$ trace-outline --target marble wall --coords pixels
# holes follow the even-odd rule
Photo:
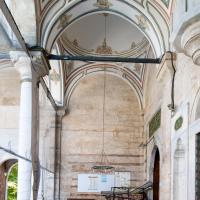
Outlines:
[[[200,128],[197,124],[197,118],[195,117],[198,109],[200,83],[198,79],[200,72],[199,66],[195,65],[192,59],[181,53],[177,53],[177,58],[174,62],[177,71],[175,78],[175,102],[176,110],[173,114],[169,109],[169,104],[171,104],[171,89],[172,71],[170,70],[171,62],[165,61],[161,70],[161,66],[149,67],[147,81],[145,85],[145,110],[144,114],[145,128],[145,133],[148,137],[148,123],[154,114],[161,107],[161,127],[155,132],[154,137],[148,138],[147,153],[147,179],[154,181],[153,180],[154,148],[158,147],[160,154],[160,199],[164,200],[175,199],[185,199],[190,200],[195,199],[195,140],[195,135],[199,132]],[[175,123],[179,117],[183,117],[183,122],[181,126],[177,131],[175,128]],[[152,199],[151,194],[149,199]],[[182,188],[181,192],[178,191]]]
[[[19,111],[20,93],[20,79],[18,73],[12,68],[4,68],[6,69],[1,69],[0,74],[0,139],[0,146],[13,151],[17,152],[18,136]],[[0,150],[0,163],[1,163],[10,158],[14,157],[9,154],[5,153],[4,151]]]

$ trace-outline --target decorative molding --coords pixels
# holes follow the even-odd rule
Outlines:
[[[106,11],[108,11],[122,17],[135,24],[138,24],[138,21],[136,17],[133,17],[136,15],[141,16],[139,15],[144,15],[144,16],[147,21],[148,28],[146,28],[145,33],[145,34],[149,41],[153,44],[153,48],[157,56],[161,56],[162,52],[164,52],[164,45],[165,41],[162,41],[161,34],[157,26],[155,26],[155,19],[152,18],[147,11],[145,15],[143,14],[144,10],[143,6],[139,7],[135,6],[135,4],[139,4],[133,1],[126,1],[118,0],[120,1],[115,1],[112,8],[107,9]],[[98,8],[94,8],[94,4],[93,1],[85,0],[84,1],[80,1],[72,3],[68,6],[67,2],[63,8],[63,11],[65,6],[66,8],[66,13],[68,13],[73,14],[73,18],[70,21],[67,26],[62,29],[57,29],[60,19],[59,12],[54,14],[54,18],[53,16],[54,22],[50,23],[45,22],[44,27],[47,27],[44,29],[42,29],[42,34],[41,38],[42,46],[45,46],[46,49],[50,51],[53,45],[63,31],[63,29],[67,28],[72,23],[74,23],[82,18],[87,15],[100,12],[102,10]],[[121,5],[123,8],[127,10],[127,12],[123,13],[121,9]],[[77,14],[77,9],[80,5],[81,8]],[[109,2],[114,2],[110,0]],[[49,30],[47,31],[45,33],[45,30]]]
[[[120,52],[113,49],[106,44],[105,46],[105,43],[98,46],[101,47],[104,50],[109,47],[110,48],[111,48],[108,52],[110,53],[106,55],[112,55],[128,57],[134,56],[132,57],[138,57],[144,53],[148,49],[150,45],[147,39],[144,37],[141,42],[137,43],[136,44],[133,40],[132,44],[130,44],[130,48],[127,50],[125,50]],[[73,41],[71,41],[66,37],[62,37],[60,40],[60,42],[63,47],[66,51],[69,51],[74,54],[83,55],[96,55],[103,54],[100,52],[105,52],[107,51],[97,51],[97,46],[96,50],[92,49],[85,49],[79,45],[78,39],[74,39]],[[75,44],[74,43],[75,40]],[[103,46],[104,45],[104,49]]]
[[[111,55],[113,51],[111,47],[107,45],[106,39],[105,37],[102,43],[102,45],[98,46],[96,50],[96,53],[100,54]]]
[[[67,26],[67,25],[72,17],[72,14],[65,14],[61,16],[59,22],[58,29],[62,29]]]
[[[90,75],[94,73],[102,73],[106,68],[106,73],[114,75],[121,78],[127,82],[136,93],[138,98],[138,101],[140,105],[140,108],[143,109],[143,102],[142,100],[143,96],[143,92],[142,87],[138,79],[134,73],[126,68],[120,65],[105,63],[96,63],[94,64],[84,65],[81,67],[79,67],[72,72],[67,78],[65,88],[65,96],[64,103],[67,109],[68,106],[70,97],[74,89],[80,80],[88,75]]]
[[[149,28],[147,20],[144,15],[135,15],[135,17],[136,17],[138,21],[138,25],[141,29],[145,31],[146,29],[150,29]]]
[[[111,7],[113,5],[107,0],[97,0],[97,1],[94,5],[94,6],[99,8],[100,9],[107,9]]]

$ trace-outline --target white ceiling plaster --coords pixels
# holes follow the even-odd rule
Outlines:
[[[81,47],[87,50],[96,50],[97,47],[102,44],[105,37],[105,18],[103,14],[95,14],[83,18],[72,25],[62,34],[63,37],[68,39],[71,41],[77,40],[78,44]],[[106,25],[107,32],[106,30],[107,45],[111,47],[113,51],[117,51],[119,52],[124,51],[130,49],[133,42],[137,44],[143,40],[144,34],[140,32],[137,28],[127,21],[115,15],[110,14],[106,17],[106,21],[107,27]]]

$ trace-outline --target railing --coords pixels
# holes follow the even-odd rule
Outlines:
[[[112,186],[111,191],[107,192],[108,191],[103,191],[101,192],[101,196],[103,196],[108,200],[146,200],[147,198],[147,191],[152,189],[152,182],[149,181],[142,185],[141,186],[136,188],[130,187],[113,187]]]

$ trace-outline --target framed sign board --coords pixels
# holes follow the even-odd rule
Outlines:
[[[78,192],[85,193],[99,193],[102,191],[110,191],[111,189],[111,187],[129,187],[130,185],[130,172],[115,172],[115,174],[79,174],[78,177]]]

